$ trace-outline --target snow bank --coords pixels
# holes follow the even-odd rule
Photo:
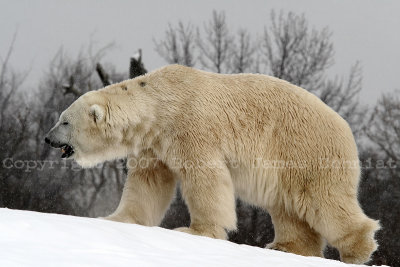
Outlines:
[[[157,227],[146,227],[137,225],[112,222],[96,219],[5,209],[0,209],[0,266],[143,266],[275,266],[322,266],[326,267],[335,266],[349,266],[340,262],[314,257],[304,257],[292,254],[243,245],[239,245],[225,241],[190,235]]]

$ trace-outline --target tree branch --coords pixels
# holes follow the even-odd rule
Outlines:
[[[106,73],[104,69],[100,63],[97,63],[96,66],[96,70],[103,85],[105,87],[113,83],[111,81],[109,78],[109,75]]]
[[[74,87],[74,77],[71,75],[69,79],[69,84],[63,84],[62,87],[64,90],[64,95],[71,94],[75,95],[77,97],[81,96],[83,94],[78,89]]]

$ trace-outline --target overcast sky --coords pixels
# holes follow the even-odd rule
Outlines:
[[[364,81],[361,101],[372,105],[382,92],[389,92],[400,88],[399,80],[400,74],[399,62],[400,58],[400,1],[394,0],[340,0],[330,1],[312,0],[302,1],[296,0],[250,1],[226,0],[222,1],[208,0],[192,1],[188,0],[158,1],[145,0],[137,1],[86,1],[80,0],[58,1],[0,0],[0,56],[4,57],[8,46],[16,29],[18,34],[11,61],[15,70],[31,70],[26,86],[34,86],[43,74],[50,60],[61,46],[72,55],[76,55],[78,51],[94,39],[98,48],[113,41],[117,46],[109,52],[105,60],[114,64],[118,70],[125,70],[128,66],[129,57],[139,48],[143,48],[145,66],[151,70],[166,64],[154,50],[153,38],[162,38],[168,23],[175,23],[180,20],[198,25],[210,19],[213,9],[226,11],[226,19],[232,30],[243,28],[249,29],[254,35],[261,34],[268,22],[271,9],[304,13],[310,24],[318,28],[328,26],[333,32],[333,40],[335,48],[335,65],[332,69],[331,74],[346,75],[349,71],[350,66],[359,60],[363,68]]]

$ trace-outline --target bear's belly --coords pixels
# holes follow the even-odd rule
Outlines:
[[[270,207],[276,206],[279,201],[279,182],[276,170],[272,168],[254,167],[250,167],[243,164],[237,164],[234,166],[228,166],[235,190],[235,196],[250,204],[266,209]]]

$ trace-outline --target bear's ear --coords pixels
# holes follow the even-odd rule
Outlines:
[[[104,118],[104,111],[102,107],[96,104],[93,104],[90,108],[89,114],[93,119],[95,123],[99,122],[100,121]]]

